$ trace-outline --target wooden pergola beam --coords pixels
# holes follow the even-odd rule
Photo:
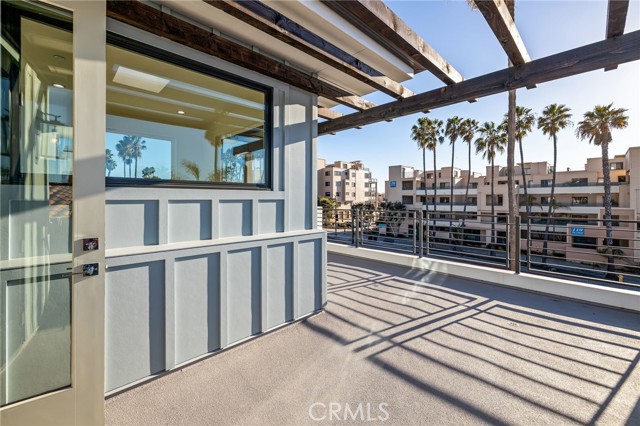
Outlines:
[[[318,116],[325,119],[330,120],[332,120],[343,116],[343,114],[332,109],[324,107],[318,107]]]
[[[619,36],[624,33],[629,4],[629,0],[609,0],[608,7],[606,33],[606,38],[611,38]]]
[[[530,58],[512,17],[504,0],[474,0],[475,4],[484,17],[509,58],[514,65],[521,65],[530,61]]]
[[[510,90],[555,80],[640,59],[640,30],[605,40],[532,61],[522,65],[508,68],[451,85],[419,94],[401,101],[396,101],[374,107],[364,112],[349,114],[331,121],[319,123],[318,130],[320,135],[327,134],[419,112],[496,94]]]
[[[361,111],[372,107],[375,105],[341,88],[312,76],[267,56],[192,24],[137,1],[125,0],[108,0],[107,5],[107,16],[111,18],[148,32],[168,39],[202,52],[219,58],[265,75],[320,96]]]
[[[628,10],[629,2],[628,0],[609,0],[608,5],[607,17],[606,38],[608,39],[622,35],[624,32]],[[606,67],[604,71],[608,71],[616,69],[617,65],[616,66]]]
[[[285,43],[370,86],[375,89],[398,99],[413,96],[413,92],[329,42],[261,2],[254,0],[241,1],[225,0],[204,0],[209,4]]]
[[[381,0],[320,0],[327,6],[343,18],[401,59],[412,66],[415,72],[419,72],[425,70],[429,71],[446,84],[452,84],[462,81],[463,77],[441,56],[389,8]]]

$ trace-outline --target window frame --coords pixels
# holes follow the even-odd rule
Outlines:
[[[170,52],[112,32],[107,32],[106,44],[173,65],[182,68],[258,91],[262,92],[265,97],[264,137],[265,141],[264,153],[265,183],[213,182],[161,179],[128,178],[116,177],[105,177],[105,187],[142,187],[220,189],[229,189],[273,191],[273,87],[250,80],[181,55],[177,53]]]

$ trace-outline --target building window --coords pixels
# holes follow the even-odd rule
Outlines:
[[[624,248],[629,247],[629,240],[625,239],[617,239],[613,238],[611,246],[616,247],[622,247]],[[606,238],[602,240],[602,245],[606,247]]]
[[[349,166],[345,163],[343,163],[342,166],[343,169],[347,169],[348,167]]]
[[[428,179],[432,179],[433,177],[433,173],[427,173],[426,178]]]
[[[342,172],[338,171],[334,171],[334,176],[341,176],[342,174]]]
[[[354,192],[352,192],[352,196],[355,197],[356,195],[356,193]]]
[[[412,190],[413,188],[413,181],[403,181],[402,184],[402,190]]]
[[[478,185],[478,183],[476,182],[474,182],[470,184],[470,188],[473,189],[477,189]]]
[[[572,240],[572,247],[577,248],[593,249],[594,251],[597,247],[597,239],[594,237],[574,236]]]
[[[355,178],[356,177],[356,173],[354,172],[352,172],[351,175],[352,178]]]
[[[405,204],[413,204],[413,197],[411,196],[402,196],[402,203]]]
[[[326,176],[330,176],[330,171],[325,171],[324,175]]]
[[[584,186],[588,184],[588,178],[572,178],[571,181],[571,185],[580,186]]]
[[[620,183],[625,183],[627,180],[626,176],[618,176],[617,182]]]
[[[587,205],[588,203],[588,197],[585,196],[575,197],[576,196],[572,197],[572,205]]]
[[[265,187],[270,186],[270,145],[271,89],[234,76],[229,76],[202,64],[170,53],[119,38],[110,37],[106,52],[107,64],[106,122],[107,126],[106,147],[113,155],[114,169],[106,168],[107,184],[143,184],[169,182],[173,184],[202,184],[229,183]]]
[[[356,187],[356,183],[354,181],[352,184],[352,187]]]
[[[369,173],[365,173],[364,176],[364,178],[369,179],[371,178],[371,174]]]
[[[325,196],[327,196],[327,197],[331,195],[331,193],[329,192],[325,192]]]
[[[438,178],[439,178],[443,177],[440,175],[442,175],[440,171],[438,174]]]
[[[341,181],[337,181],[336,183],[336,187],[341,187]]]
[[[331,182],[327,182],[329,181],[325,182],[325,186],[327,187],[331,186]]]
[[[447,189],[449,188],[449,184],[444,182],[442,182],[439,184],[439,188],[442,189]]]
[[[340,192],[336,192],[336,197],[340,197],[341,195],[341,193]]]
[[[368,183],[364,183],[364,187],[367,188],[371,187],[370,186],[370,184]]]
[[[613,162],[611,163],[610,164],[610,170],[620,170],[624,168],[624,166],[623,162]]]
[[[474,206],[477,205],[477,197],[469,197],[468,201],[468,205]]]
[[[440,197],[440,203],[442,204],[451,202],[450,201],[450,197]]]
[[[541,180],[541,187],[549,187],[551,185],[552,181],[553,180]]]

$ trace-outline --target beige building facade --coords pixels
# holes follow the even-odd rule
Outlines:
[[[604,217],[604,181],[601,158],[588,158],[583,170],[557,170],[554,200],[551,199],[552,167],[548,162],[534,162],[516,166],[515,182],[518,186],[522,231],[521,247],[527,247],[528,231],[530,227],[531,250],[536,253],[542,249],[547,215],[550,203],[553,209],[554,225],[550,230],[549,249],[560,256],[580,261],[603,262],[603,256],[597,252],[604,245],[605,229],[602,221]],[[445,167],[437,170],[437,188],[434,187],[434,171],[426,171],[426,190],[424,184],[424,171],[400,165],[389,167],[389,180],[385,182],[385,198],[391,202],[402,202],[408,210],[427,210],[432,217],[435,208],[438,215],[434,237],[448,239],[450,218],[454,218],[454,224],[460,224],[466,210],[465,233],[471,233],[470,239],[487,244],[491,242],[491,167],[487,166],[484,175],[455,168],[453,183],[450,177],[451,167]],[[640,258],[640,245],[638,233],[638,226],[640,207],[640,147],[630,147],[624,155],[616,155],[610,160],[613,231],[614,245],[622,251],[624,257],[632,262]],[[496,164],[494,172],[494,210],[496,217],[496,241],[503,244],[506,236],[506,225],[508,213],[507,168]],[[527,218],[526,200],[521,167],[524,167],[528,197],[532,214]],[[465,210],[465,194],[469,181],[468,199]]]
[[[343,209],[349,209],[353,203],[377,203],[377,180],[373,178],[369,169],[365,167],[362,161],[337,161],[331,164],[327,164],[325,159],[318,159],[317,167],[318,173],[317,182],[317,193],[318,197],[335,199],[340,205],[339,207]]]

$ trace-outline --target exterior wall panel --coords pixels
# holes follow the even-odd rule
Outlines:
[[[110,269],[106,277],[105,313],[106,321],[106,348],[105,385],[107,391],[139,379],[165,370],[165,327],[164,262],[157,261],[152,262],[124,265]]]

